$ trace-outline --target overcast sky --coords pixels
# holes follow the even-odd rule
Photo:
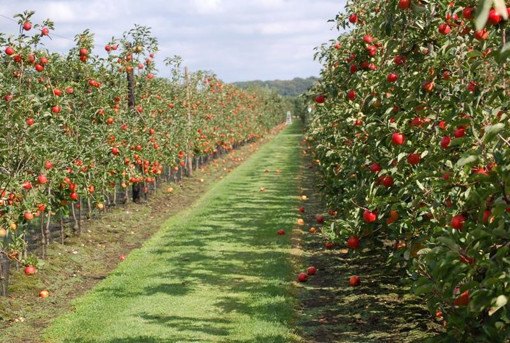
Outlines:
[[[338,32],[328,20],[344,9],[345,0],[137,0],[0,0],[0,32],[7,34],[15,33],[19,30],[16,23],[3,17],[11,18],[14,14],[29,10],[37,11],[32,22],[40,22],[49,18],[56,24],[53,39],[45,44],[50,49],[66,53],[74,44],[73,37],[88,28],[95,34],[96,46],[95,53],[103,53],[105,44],[114,36],[119,37],[136,24],[151,27],[153,34],[159,41],[160,51],[156,59],[160,76],[168,75],[162,59],[176,55],[183,57],[184,63],[192,70],[209,70],[215,72],[222,80],[229,82],[261,79],[259,80],[290,79],[298,77],[318,76],[320,65],[313,58],[313,48],[338,36]]]

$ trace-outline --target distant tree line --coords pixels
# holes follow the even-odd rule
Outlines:
[[[242,89],[247,89],[253,87],[258,87],[267,88],[278,91],[279,94],[283,96],[298,96],[306,92],[310,88],[314,86],[319,80],[318,78],[313,76],[305,79],[297,77],[291,80],[280,80],[264,81],[258,80],[250,81],[234,82],[233,84]]]

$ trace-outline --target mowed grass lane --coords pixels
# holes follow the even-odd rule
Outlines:
[[[297,174],[300,159],[298,142],[301,128],[296,123],[282,132],[272,141],[264,145],[243,164],[214,186],[192,207],[169,219],[158,233],[140,249],[132,252],[125,261],[90,293],[75,302],[76,311],[58,318],[43,335],[48,342],[291,342],[299,340],[294,333],[295,299],[292,293],[292,282],[295,278],[292,268],[291,243],[290,234],[297,218],[298,192]],[[277,236],[277,229],[284,229],[288,234]],[[260,191],[260,187],[267,187],[265,192]],[[144,227],[132,228],[141,231]]]

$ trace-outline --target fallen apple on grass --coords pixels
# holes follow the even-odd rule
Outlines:
[[[309,268],[308,266],[307,273],[309,275],[315,275],[317,270],[316,267],[312,266],[310,266]]]
[[[350,286],[355,287],[353,286],[358,286],[360,283],[360,277],[358,276],[352,276],[349,280],[349,282]]]
[[[303,272],[299,274],[298,277],[298,281],[301,282],[306,282],[308,279],[308,275],[305,273]]]

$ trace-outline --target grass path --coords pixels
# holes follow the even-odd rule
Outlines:
[[[75,301],[76,310],[57,319],[44,335],[48,342],[290,342],[298,339],[293,330],[295,299],[291,283],[294,279],[290,234],[295,223],[298,191],[296,176],[299,170],[299,154],[298,139],[301,127],[295,125],[284,131],[211,189],[191,207],[168,220],[157,234],[144,244],[141,249],[133,251],[121,265],[89,294]],[[288,235],[276,236],[277,229],[285,229]],[[260,187],[267,187],[265,192],[260,191]]]

